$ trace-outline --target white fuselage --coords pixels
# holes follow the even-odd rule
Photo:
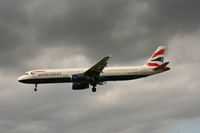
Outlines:
[[[19,82],[26,83],[34,84],[51,83],[57,83],[72,82],[72,75],[75,74],[83,73],[89,69],[87,68],[74,68],[70,69],[51,69],[35,70],[29,71],[27,72],[23,75],[18,78]],[[100,73],[99,80],[100,82],[109,81],[126,80],[130,80],[145,77],[162,72],[163,71],[156,71],[151,68],[144,66],[137,66],[133,67],[107,67],[102,71],[104,72]]]

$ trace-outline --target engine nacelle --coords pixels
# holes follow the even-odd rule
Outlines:
[[[78,90],[85,89],[89,88],[89,84],[87,83],[82,83],[74,82],[72,86],[73,91],[74,90]]]
[[[86,76],[82,73],[80,74],[76,74],[72,75],[72,82],[79,82],[86,81]]]

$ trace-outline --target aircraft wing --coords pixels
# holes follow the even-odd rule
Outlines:
[[[107,56],[103,58],[97,63],[85,72],[85,74],[87,77],[94,78],[98,77],[99,75],[107,65],[108,61],[110,58],[110,56]]]

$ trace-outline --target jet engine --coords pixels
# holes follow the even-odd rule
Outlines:
[[[74,90],[78,90],[85,89],[89,88],[89,84],[88,83],[84,83],[74,82],[72,86],[73,91]]]
[[[72,75],[72,82],[81,82],[86,81],[86,76],[82,73],[78,74],[76,74]]]

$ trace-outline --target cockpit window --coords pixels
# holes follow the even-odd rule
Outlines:
[[[28,73],[23,74],[26,75],[28,75]]]

